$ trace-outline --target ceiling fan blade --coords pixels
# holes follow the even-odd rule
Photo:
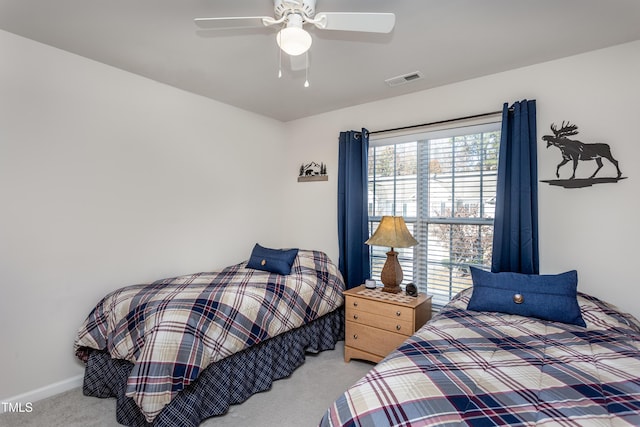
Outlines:
[[[254,16],[252,17],[232,17],[210,18],[195,18],[194,21],[197,26],[204,29],[232,29],[251,28],[268,26],[276,23],[272,17],[262,16]]]
[[[369,13],[347,12],[327,12],[316,14],[313,20],[314,25],[321,29],[345,31],[355,31],[381,33],[390,33],[395,24],[395,15],[392,13]]]

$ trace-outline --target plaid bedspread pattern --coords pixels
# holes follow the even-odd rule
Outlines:
[[[426,325],[352,387],[330,407],[321,422],[321,426],[493,426],[501,425],[554,426],[607,426],[640,425],[640,327],[636,319],[593,297],[582,294],[578,297],[587,328],[498,313],[466,311],[471,290],[466,290],[457,297]]]
[[[291,274],[284,276],[246,268],[246,262],[226,268],[218,272],[193,274],[160,280],[150,284],[130,286],[114,291],[103,298],[91,312],[78,332],[75,344],[76,355],[85,361],[88,348],[108,351],[113,358],[124,359],[135,364],[128,379],[126,395],[132,397],[150,423],[173,397],[197,378],[201,371],[210,364],[267,339],[303,325],[332,311],[342,305],[344,285],[340,272],[323,252],[300,250],[293,264]]]

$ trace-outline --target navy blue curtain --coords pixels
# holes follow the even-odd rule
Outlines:
[[[507,103],[503,105],[501,138],[498,168],[496,205],[494,228],[492,268],[492,272],[514,272],[530,274],[539,274],[538,211],[536,125],[536,107],[535,100],[524,100],[515,103],[509,108]]]
[[[362,285],[370,274],[369,247],[364,243],[368,238],[367,182],[368,178],[367,168],[369,140],[367,130],[363,128],[361,132],[351,131],[339,133],[338,201],[339,267],[345,281],[347,289]]]

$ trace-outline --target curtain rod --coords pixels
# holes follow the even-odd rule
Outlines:
[[[428,123],[407,126],[395,128],[373,131],[369,132],[369,135],[396,131],[429,126],[464,120],[479,118],[483,117],[490,116],[503,113],[501,110],[497,111],[479,114],[461,117],[453,119],[441,120]]]

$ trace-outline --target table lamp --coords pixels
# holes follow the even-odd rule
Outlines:
[[[401,266],[397,258],[398,253],[393,248],[407,248],[419,244],[410,233],[402,216],[383,216],[378,227],[374,233],[365,243],[374,246],[387,246],[392,249],[386,253],[387,257],[381,273],[381,280],[384,286],[382,291],[392,293],[398,293],[401,291],[400,284],[403,279],[403,274]]]

